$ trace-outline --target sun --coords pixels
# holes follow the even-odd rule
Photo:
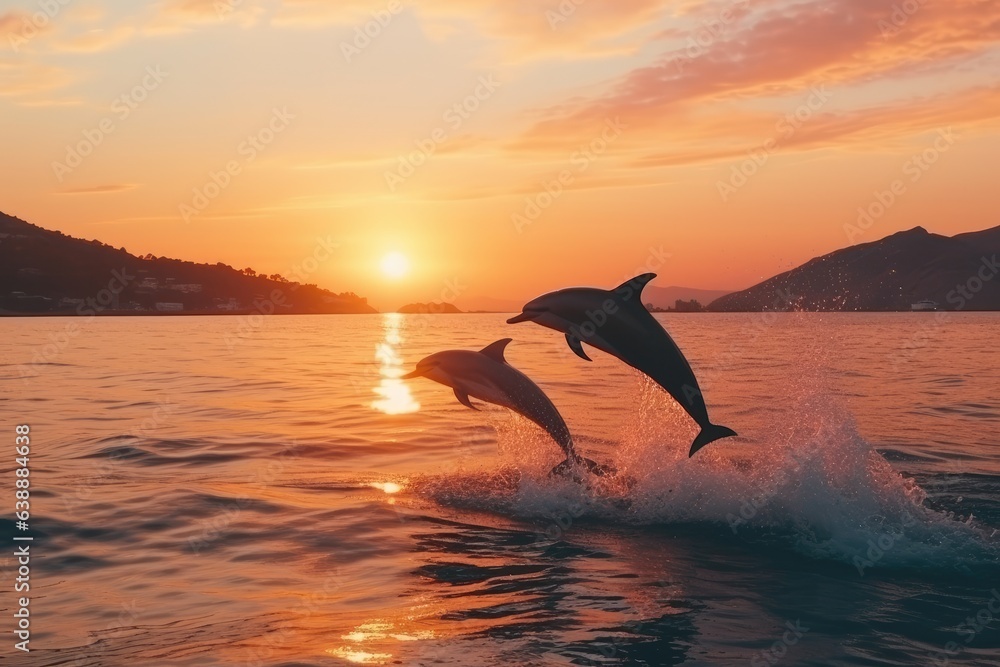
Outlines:
[[[391,252],[382,258],[380,265],[383,274],[390,278],[397,279],[406,275],[409,271],[410,267],[410,263],[406,256],[399,252]]]

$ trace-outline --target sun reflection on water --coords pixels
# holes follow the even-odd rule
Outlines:
[[[420,409],[420,404],[414,400],[406,383],[400,378],[405,373],[397,349],[402,342],[403,315],[397,313],[386,313],[384,317],[384,340],[376,347],[376,358],[380,363],[380,383],[373,391],[380,397],[371,404],[374,409],[390,415],[413,413]]]
[[[353,663],[362,664],[384,664],[393,657],[392,654],[380,653],[373,653],[357,650],[353,650],[347,647],[342,647],[330,650],[329,653],[335,656]]]
[[[341,636],[340,638],[349,644],[328,650],[330,654],[356,664],[385,664],[394,657],[392,653],[382,652],[393,647],[392,642],[413,642],[435,638],[433,631],[402,632],[397,630],[394,623],[379,619],[361,624],[352,631]]]
[[[401,484],[394,482],[372,482],[369,486],[382,491],[387,494],[395,494],[399,492],[404,488]]]

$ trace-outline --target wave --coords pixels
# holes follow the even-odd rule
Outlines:
[[[874,569],[911,568],[967,574],[981,566],[1000,564],[1000,544],[992,535],[997,531],[975,519],[931,506],[926,491],[912,478],[905,476],[860,435],[851,413],[819,388],[805,392],[782,408],[770,431],[714,444],[689,460],[685,454],[693,429],[678,409],[647,392],[639,411],[645,416],[625,429],[610,462],[619,470],[613,478],[591,478],[582,482],[549,477],[551,443],[544,443],[531,427],[515,419],[510,427],[497,426],[504,465],[494,470],[462,471],[416,479],[412,490],[443,505],[497,513],[522,520],[541,522],[554,537],[575,523],[622,524],[636,527],[693,524],[753,545],[786,548],[813,559],[838,561],[855,567],[862,575]],[[649,418],[654,412],[658,417],[653,427]]]

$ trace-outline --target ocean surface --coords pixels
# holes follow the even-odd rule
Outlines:
[[[560,335],[533,324],[505,325],[503,315],[53,318],[0,319],[0,412],[9,443],[1,540],[13,542],[14,425],[31,426],[31,654],[13,650],[14,548],[3,547],[0,664],[71,667],[413,665],[999,665],[1000,656],[1000,313],[658,315],[698,373],[713,420],[741,433],[685,457],[697,427],[667,395],[634,370],[594,349],[591,364],[574,356]],[[581,454],[616,467],[619,474],[583,483],[546,476],[561,452],[537,426],[498,407],[469,410],[447,388],[424,379],[398,379],[426,354],[445,349],[477,349],[509,335],[508,361],[538,382],[565,416]]]

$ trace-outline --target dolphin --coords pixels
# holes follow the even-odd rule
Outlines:
[[[504,356],[504,349],[513,339],[505,338],[491,344],[479,351],[453,350],[438,352],[419,361],[415,370],[402,376],[403,380],[422,376],[452,388],[458,401],[470,408],[479,410],[470,402],[470,396],[514,411],[542,427],[565,452],[567,459],[554,468],[550,474],[565,474],[582,465],[591,473],[601,476],[609,473],[611,469],[578,455],[575,450],[571,434],[564,420],[552,402],[529,377],[508,364]]]
[[[706,445],[718,439],[737,435],[732,429],[711,423],[698,382],[688,362],[670,336],[642,304],[641,297],[642,288],[657,276],[651,272],[638,276],[610,291],[594,288],[569,288],[545,294],[527,303],[520,314],[507,320],[508,325],[530,320],[565,334],[567,342],[574,353],[587,361],[591,361],[582,347],[582,341],[614,356],[647,375],[667,391],[702,428],[691,445],[689,457]]]

